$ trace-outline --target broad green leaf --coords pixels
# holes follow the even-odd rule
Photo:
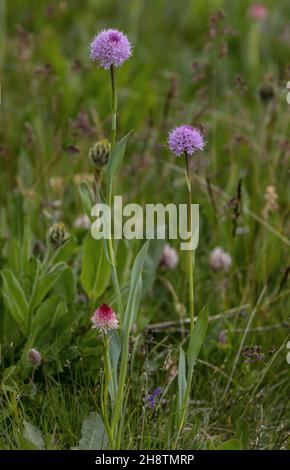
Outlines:
[[[179,393],[178,398],[179,410],[181,410],[184,400],[186,389],[187,384],[186,377],[186,364],[185,355],[182,347],[180,347],[179,361],[178,374],[178,389]]]
[[[208,306],[205,306],[199,314],[191,335],[190,339],[187,353],[188,369],[188,373],[189,377],[192,374],[193,368],[198,357],[201,348],[204,342],[206,335],[208,324]]]
[[[133,322],[136,317],[136,307],[139,306],[136,298],[136,294],[140,288],[140,278],[142,270],[145,260],[148,248],[149,242],[148,240],[143,246],[137,255],[133,265],[131,276],[130,288],[129,295],[125,312],[125,315],[123,329],[124,336],[129,335]]]
[[[24,279],[24,283],[25,291],[28,295],[29,285],[30,266],[31,246],[31,241],[32,237],[31,236],[30,221],[28,216],[25,217],[24,225],[24,229],[23,238],[21,246],[21,259],[22,275]]]
[[[244,450],[240,441],[236,439],[229,439],[216,448],[216,450]]]
[[[82,425],[81,436],[78,449],[81,450],[106,450],[108,445],[108,439],[101,416],[97,413],[91,412],[84,420]]]
[[[83,245],[83,252],[81,274],[81,283],[87,295],[96,299],[102,295],[106,288],[110,277],[110,266],[107,260],[104,249],[104,245],[102,240],[95,240],[89,233],[85,239]]]
[[[107,176],[109,181],[113,181],[114,177],[116,174],[124,156],[127,142],[129,137],[132,132],[131,130],[129,133],[118,142],[117,142],[115,146],[112,150],[109,159],[108,165],[106,171]]]
[[[95,203],[93,197],[92,191],[91,190],[86,182],[82,182],[79,187],[79,191],[83,207],[88,217],[91,218],[91,210]]]
[[[65,298],[68,303],[73,303],[75,300],[77,293],[77,289],[75,275],[73,269],[69,266],[67,266],[63,271],[60,276],[58,281],[53,289],[53,293],[55,293],[61,295]]]
[[[24,426],[23,437],[28,441],[33,444],[36,448],[40,450],[44,449],[44,443],[40,430],[32,424],[26,421],[24,421]]]
[[[132,319],[131,328],[136,321],[137,314],[140,306],[141,299],[143,288],[143,284],[142,275],[140,274],[138,283],[137,284],[133,299],[132,305],[131,307],[133,311],[133,315]]]
[[[39,305],[42,302],[49,291],[55,284],[58,280],[63,271],[66,269],[67,265],[63,262],[59,262],[52,267],[48,272],[42,274],[38,279],[34,287],[34,290],[31,297],[30,302],[29,308],[32,313]]]
[[[7,255],[8,267],[14,273],[17,278],[20,278],[22,270],[21,261],[21,248],[20,243],[18,239],[12,238],[9,242],[7,251]]]
[[[75,316],[68,309],[63,297],[58,295],[54,295],[45,300],[37,310],[32,321],[32,332],[26,344],[24,354],[30,347],[36,347],[41,351],[44,349],[50,350],[51,354],[59,352],[69,343],[71,336],[71,331],[73,324],[76,320]]]
[[[24,335],[28,335],[29,319],[29,314],[28,303],[23,290],[20,284],[15,276],[12,271],[6,269],[2,271],[3,287],[3,296],[9,309],[11,314],[17,323],[20,329]]]

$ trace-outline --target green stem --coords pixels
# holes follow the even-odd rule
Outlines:
[[[117,94],[115,76],[115,72],[114,67],[112,64],[110,68],[111,84],[111,110],[112,114],[111,133],[111,141],[112,149],[115,145],[116,139],[116,134],[117,114],[117,109],[118,105]]]
[[[193,370],[188,371],[188,380],[185,393],[183,404],[181,412],[181,417],[179,418],[178,425],[177,435],[175,439],[175,443],[173,448],[176,449],[180,435],[183,429],[185,423],[186,415],[188,408],[188,404],[189,400],[192,381],[193,374]]]
[[[108,240],[108,254],[110,259],[112,280],[116,297],[118,312],[120,317],[120,321],[121,325],[123,320],[124,314],[124,310],[120,287],[118,279],[116,265],[116,261],[113,242],[112,237],[111,226],[110,229],[110,236]],[[111,86],[111,110],[112,114],[111,131],[111,148],[113,149],[115,145],[116,139],[117,108],[118,103],[117,96],[114,65],[110,66]],[[112,208],[112,200],[113,186],[112,182],[109,181],[107,191],[107,202],[110,208]]]
[[[194,254],[194,250],[190,248],[187,253],[188,259],[188,268],[189,290],[189,298],[190,320],[191,322],[190,327],[191,333],[194,327],[194,279],[193,272]],[[192,244],[193,232],[193,226],[191,204],[192,206],[192,193],[190,176],[189,165],[189,157],[187,153],[185,154],[186,168],[186,177],[188,192],[188,209],[187,211],[189,222],[190,238],[189,240]]]
[[[120,415],[122,408],[123,398],[124,394],[124,390],[127,372],[128,363],[129,347],[129,331],[124,338],[122,342],[122,352],[120,369],[118,383],[118,387],[116,399],[114,406],[113,415],[111,426],[112,432],[115,436],[115,429],[119,421]],[[118,429],[117,432],[118,435]]]
[[[104,338],[104,370],[105,380],[103,398],[103,406],[102,408],[104,425],[109,439],[111,449],[115,448],[114,447],[114,440],[112,431],[109,424],[108,413],[108,403],[109,385],[111,377],[111,370],[109,354],[109,348],[107,335],[105,333]]]
[[[188,274],[189,286],[189,299],[190,321],[190,335],[192,334],[194,327],[194,275],[193,271],[194,259],[194,255],[195,253],[193,248],[190,248],[187,253]],[[188,405],[192,381],[193,370],[192,368],[188,370],[188,377],[186,389],[181,412],[181,416],[179,416],[178,421],[177,434],[175,440],[174,448],[178,447],[177,446],[180,435],[183,429],[186,418],[186,414],[188,409]],[[191,204],[192,206],[192,194],[190,174],[189,167],[189,157],[187,153],[185,153],[186,171],[185,173],[188,193],[188,199],[187,212],[189,223],[189,228],[190,234],[188,242],[193,243],[193,226]]]

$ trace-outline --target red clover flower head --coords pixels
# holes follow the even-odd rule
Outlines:
[[[266,18],[268,15],[268,11],[265,5],[258,3],[256,4],[252,4],[249,9],[248,12],[249,12],[249,16],[253,19],[260,20]]]
[[[33,366],[37,366],[41,364],[42,360],[41,353],[37,350],[33,348],[31,350],[30,348],[27,354],[27,356],[29,363]]]
[[[175,269],[177,265],[179,260],[179,256],[175,249],[167,243],[164,247],[160,263],[160,265],[170,269]]]
[[[232,259],[230,254],[226,252],[223,248],[219,247],[217,247],[211,251],[209,258],[209,264],[211,268],[215,271],[228,271],[230,268],[232,263]]]
[[[112,65],[117,67],[123,64],[124,61],[129,58],[132,54],[132,46],[125,34],[115,29],[106,29],[97,34],[93,40],[90,45],[90,56],[91,60],[99,62],[100,66],[105,69],[109,69]]]
[[[91,318],[92,326],[93,330],[94,329],[96,328],[105,333],[110,330],[113,330],[118,328],[119,322],[116,314],[108,304],[101,304],[95,311]]]
[[[169,133],[168,140],[168,145],[170,149],[178,156],[179,156],[185,153],[192,155],[198,150],[203,150],[204,146],[204,137],[200,131],[200,130],[189,125],[184,125],[176,127]]]

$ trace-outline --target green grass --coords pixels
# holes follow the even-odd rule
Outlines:
[[[213,449],[228,439],[237,438],[249,449],[289,449],[289,365],[286,360],[289,335],[289,181],[289,106],[286,100],[286,84],[289,79],[289,40],[286,29],[290,8],[288,1],[265,1],[270,13],[264,23],[250,20],[247,13],[249,2],[186,0],[179,2],[134,0],[122,2],[88,0],[81,4],[77,0],[57,2],[50,10],[46,2],[3,1],[0,6],[0,58],[2,99],[0,109],[0,224],[0,270],[10,269],[18,280],[26,297],[30,295],[42,249],[47,250],[46,233],[56,220],[64,221],[72,237],[52,263],[63,262],[68,266],[41,301],[41,305],[53,295],[52,303],[43,307],[46,328],[43,343],[43,365],[34,372],[25,363],[27,347],[33,347],[33,330],[25,335],[9,309],[1,280],[0,307],[0,448],[5,449],[26,448],[32,445],[23,437],[25,420],[41,430],[45,449],[68,449],[78,446],[83,421],[90,411],[100,411],[100,391],[103,374],[101,342],[89,328],[92,307],[85,298],[80,276],[85,231],[74,228],[74,219],[84,212],[76,180],[80,174],[94,174],[87,155],[91,145],[100,138],[110,136],[109,75],[88,61],[88,43],[100,28],[111,26],[124,30],[134,44],[134,55],[117,73],[119,104],[117,139],[133,129],[118,180],[117,194],[123,194],[124,202],[154,203],[187,202],[182,162],[171,154],[165,146],[168,130],[183,121],[203,126],[207,143],[205,152],[197,156],[192,165],[193,201],[200,204],[200,242],[196,252],[195,291],[196,313],[208,303],[210,319],[207,336],[194,370],[189,416],[178,443],[180,449]],[[126,387],[126,415],[122,444],[123,449],[168,449],[173,447],[179,345],[186,338],[178,320],[188,316],[186,256],[180,252],[180,263],[174,272],[159,268],[153,277],[146,268],[144,276],[145,291],[130,342],[130,373]],[[138,241],[120,243],[118,251],[118,273],[126,298],[133,260],[142,245]],[[232,255],[233,263],[229,273],[213,273],[208,265],[209,252],[216,246],[221,246]],[[240,352],[241,346],[260,345],[264,358],[248,365]],[[278,207],[266,212],[265,192],[269,185],[275,186],[278,197]],[[146,403],[146,398],[158,385],[165,391],[154,413]],[[213,38],[208,37],[210,16],[217,10],[224,10],[225,18],[219,18]],[[115,299],[110,283],[94,305]],[[58,304],[64,305],[55,329],[49,324]],[[261,100],[261,91],[267,86],[274,90],[273,98]],[[219,333],[227,330],[225,344],[219,342]],[[226,42],[228,51],[223,58],[220,53]],[[59,188],[51,180],[57,177],[61,178]],[[24,234],[30,219],[31,235]],[[77,146],[78,154],[68,150],[70,146]],[[85,121],[80,124],[79,113],[84,113]],[[156,258],[153,243],[149,254]]]

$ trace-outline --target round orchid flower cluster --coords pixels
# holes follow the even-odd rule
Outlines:
[[[115,29],[105,29],[96,35],[91,43],[90,48],[90,57],[93,61],[97,61],[103,69],[108,69],[112,66],[118,67],[119,66],[132,55],[132,46],[127,37],[124,33]]]
[[[176,127],[169,133],[168,140],[168,145],[171,151],[172,151],[178,156],[185,154],[193,155],[197,150],[203,150],[204,146],[204,138],[200,130],[189,125],[183,125]]]

